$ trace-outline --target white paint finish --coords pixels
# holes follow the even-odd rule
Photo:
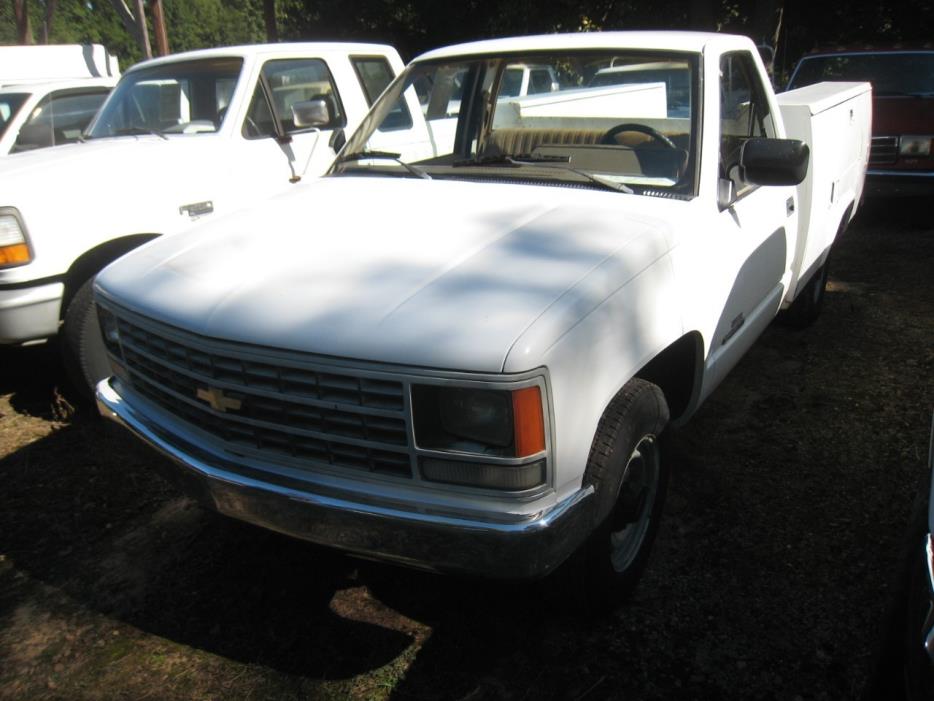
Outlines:
[[[76,79],[112,78],[116,80],[120,74],[117,58],[111,54],[100,44],[71,44],[63,45],[0,46],[0,85]]]
[[[294,58],[320,58],[328,65],[341,99],[349,131],[357,127],[369,108],[351,61],[352,56],[384,56],[396,74],[402,70],[401,59],[392,47],[371,44],[301,43],[222,48],[184,53],[137,64],[125,74],[128,79],[144,67],[216,57],[241,57],[245,61],[224,120],[217,132],[167,135],[166,139],[148,135],[105,138],[8,156],[0,161],[0,207],[15,207],[22,217],[35,258],[31,264],[0,271],[0,285],[18,284],[64,274],[80,255],[108,241],[135,234],[171,235],[191,227],[196,221],[180,207],[201,202],[212,202],[214,213],[200,218],[215,218],[247,207],[278,193],[304,188],[309,179],[326,171],[335,155],[328,142],[334,131],[296,133],[289,144],[279,144],[274,138],[246,139],[241,131],[262,66],[266,61]],[[306,179],[297,185],[289,182],[294,170]],[[57,333],[57,322],[45,330],[48,337]],[[49,193],[54,193],[54,206],[50,206]]]
[[[487,40],[454,45],[435,49],[418,56],[414,61],[423,61],[508,52],[517,54],[547,50],[556,50],[640,48],[650,50],[669,50],[699,53],[712,42],[734,41],[740,37],[704,32],[652,31],[608,32],[538,35]]]
[[[618,124],[620,115],[627,117],[667,118],[667,95],[664,82],[639,84],[566,90],[516,98],[509,98],[505,105],[500,105],[496,116],[508,104],[515,116],[511,119],[500,117],[495,126],[507,126],[522,124],[523,120],[539,117],[555,117],[570,118],[601,117],[614,118]]]
[[[848,208],[861,200],[865,174],[868,165],[872,107],[871,88],[868,83],[820,83],[778,95],[778,100],[789,137],[803,140],[811,145],[810,165],[807,177],[797,188],[800,211],[799,222],[802,233],[798,238],[792,276],[784,302],[787,307],[797,295],[801,283],[806,283],[806,277],[825,261]],[[841,172],[840,163],[848,163]],[[849,216],[855,216],[854,206]]]
[[[616,224],[627,200],[646,210],[643,201],[617,193],[522,185],[483,184],[401,178],[380,180],[378,189],[365,177],[343,177],[320,181],[303,192],[274,200],[247,214],[202,227],[196,233],[152,243],[104,272],[99,279],[101,290],[138,312],[206,335],[263,345],[364,360],[482,372],[501,372],[518,335],[544,314],[550,333],[534,332],[525,340],[520,360],[511,360],[507,372],[516,372],[540,366],[555,334],[565,332],[582,306],[591,307],[666,252],[669,243],[657,234],[658,223],[639,213]],[[283,290],[301,304],[283,304]],[[172,305],[166,305],[166,290],[172,290]]]

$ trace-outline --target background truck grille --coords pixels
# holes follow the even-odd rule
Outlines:
[[[227,451],[250,457],[276,460],[311,470],[316,465],[412,477],[403,383],[312,364],[285,364],[250,357],[240,346],[225,348],[224,344],[176,332],[168,332],[118,316],[121,347],[133,390],[185,422],[216,437]]]
[[[877,165],[892,164],[896,162],[898,149],[898,139],[894,136],[885,136],[872,138],[869,162],[870,165]]]

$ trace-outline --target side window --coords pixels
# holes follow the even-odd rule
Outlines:
[[[351,57],[351,61],[360,83],[369,107],[393,80],[394,75],[387,59],[381,56],[375,57]],[[396,104],[377,129],[382,132],[408,129],[413,126],[412,118],[404,99],[401,95]]]
[[[283,134],[287,134],[306,130],[295,126],[292,116],[292,105],[301,102],[320,99],[327,103],[330,120],[323,128],[330,129],[344,126],[346,121],[339,95],[330,72],[325,62],[319,59],[280,59],[266,62],[262,69],[262,80],[257,84],[242,129],[245,138],[262,138],[276,135],[275,125],[277,120]]]
[[[391,68],[387,59],[380,56],[375,57],[351,57],[351,61],[365,95],[369,107],[375,100],[391,82],[394,76]]]
[[[76,141],[91,121],[109,91],[105,88],[97,91],[89,92],[60,91],[45,97],[33,110],[29,117],[24,123],[12,148],[11,153],[24,151]]]
[[[736,52],[722,56],[720,64],[720,159],[721,177],[732,179],[738,195],[753,187],[740,179],[738,165],[741,149],[746,140],[753,137],[775,137],[774,124],[760,79],[750,55],[744,52]]]

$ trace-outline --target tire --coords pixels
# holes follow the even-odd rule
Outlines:
[[[64,316],[61,348],[64,366],[71,382],[81,398],[89,401],[93,400],[95,387],[98,382],[112,374],[109,362],[98,322],[96,308],[93,299],[93,277],[83,283],[68,303]]]
[[[668,466],[662,461],[659,438],[669,420],[669,411],[663,394],[657,385],[635,378],[623,387],[606,410],[598,426],[585,473],[584,484],[594,486],[596,503],[596,528],[581,549],[566,564],[578,590],[575,594],[590,612],[599,612],[614,608],[628,598],[645,568],[658,528],[668,482]]]
[[[798,328],[804,328],[814,323],[819,316],[822,309],[828,277],[830,260],[829,255],[823,265],[815,272],[787,310],[782,312],[782,320],[785,324]]]

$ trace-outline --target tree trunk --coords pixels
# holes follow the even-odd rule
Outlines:
[[[124,0],[111,0],[111,3],[121,20],[128,33],[135,37],[141,49],[144,58],[152,58],[152,53],[146,26],[145,14],[142,0],[136,0],[135,4],[138,14],[134,14],[129,8]]]
[[[52,26],[52,23],[57,6],[57,0],[46,0],[45,15],[42,27],[40,43],[44,44],[48,44]]]
[[[758,0],[755,5],[755,11],[753,17],[753,39],[757,45],[772,45],[774,36],[776,32],[776,21],[783,2],[780,0]]]
[[[163,56],[168,55],[170,51],[167,34],[162,0],[151,0],[151,11],[158,55]]]
[[[28,10],[28,0],[12,0],[13,9],[17,26],[17,39],[20,44],[33,44],[34,42],[30,21]]]
[[[263,9],[266,28],[267,40],[272,43],[279,41],[276,19],[275,4],[275,0],[263,0]]]
[[[153,56],[147,28],[146,18],[143,0],[135,0],[135,17],[137,29],[137,37],[145,59],[149,59]]]

